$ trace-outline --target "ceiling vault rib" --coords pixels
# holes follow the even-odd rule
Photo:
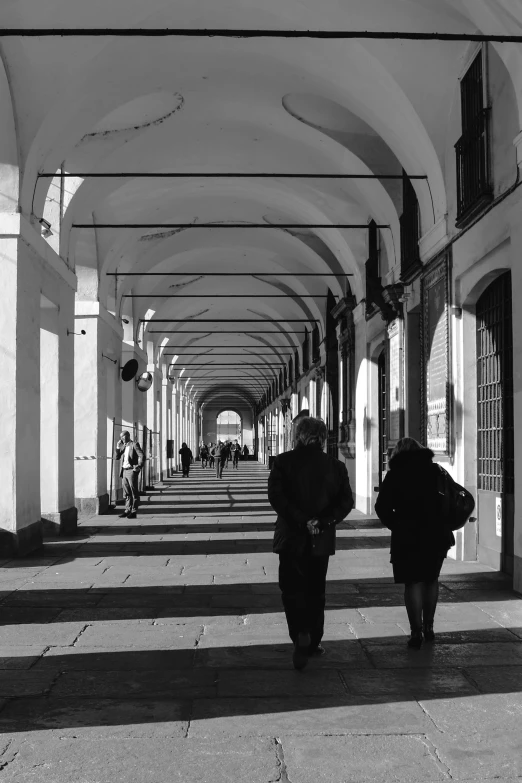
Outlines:
[[[280,330],[251,330],[247,331],[237,330],[221,330],[216,334],[242,334],[246,335],[263,334],[263,335],[270,334],[276,334],[281,335],[288,334],[288,332],[283,332]],[[208,335],[208,330],[163,330],[149,330],[147,334],[175,334],[179,335],[198,334],[203,334]],[[289,333],[296,335],[299,334],[304,334],[307,332],[303,331],[293,331]]]
[[[189,37],[256,38],[291,38],[332,40],[361,39],[430,41],[466,41],[512,43],[522,43],[522,35],[447,33],[432,32],[428,33],[395,31],[343,30],[327,30],[313,29],[305,30],[261,29],[199,28],[198,29],[178,28],[5,28],[0,31],[0,37],[145,37]]]
[[[163,277],[170,276],[203,276],[214,277],[237,276],[265,276],[284,277],[288,276],[295,277],[332,277],[353,276],[353,273],[335,272],[278,272],[273,272],[104,272],[108,276],[122,277],[127,276],[159,276]]]
[[[267,294],[263,293],[227,294],[186,294],[182,293],[178,294],[164,294],[151,293],[147,294],[122,294],[122,298],[148,298],[152,299],[161,298],[195,298],[199,299],[206,298],[210,298],[214,299],[221,298],[250,298],[261,299],[284,298],[298,299],[309,298],[328,298],[328,294]]]
[[[227,229],[231,228],[238,229],[268,229],[272,230],[287,229],[370,229],[369,223],[359,224],[336,224],[280,223],[276,224],[258,223],[148,223],[73,223],[71,228],[76,229],[149,229],[159,228],[163,229],[168,228],[192,229],[209,228]],[[376,227],[380,229],[390,228],[390,225],[377,225]]]
[[[76,178],[86,179],[91,178],[202,178],[280,178],[311,179],[356,179],[401,180],[405,178],[412,180],[427,180],[428,176],[424,174],[413,175],[395,174],[380,174],[328,173],[324,174],[302,173],[257,172],[252,173],[246,172],[142,172],[128,171],[130,172],[81,172],[77,173],[65,172],[60,174],[48,172],[39,172],[38,178]]]

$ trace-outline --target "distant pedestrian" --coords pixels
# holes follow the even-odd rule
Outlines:
[[[249,450],[246,444],[245,444],[242,451],[243,460],[248,460],[249,452]]]
[[[395,582],[405,584],[404,598],[411,631],[407,646],[419,649],[424,639],[429,642],[434,640],[433,624],[438,598],[438,580],[443,562],[455,540],[451,529],[442,522],[437,478],[439,471],[433,460],[434,453],[412,438],[402,438],[397,444],[390,459],[388,471],[381,486],[375,506],[375,510],[382,523],[391,530],[391,560]]]
[[[216,478],[222,479],[223,466],[226,460],[226,453],[223,442],[219,441],[213,448],[211,452],[215,460],[216,472]]]
[[[189,472],[191,463],[193,459],[193,455],[191,450],[184,441],[179,452],[181,457],[182,471],[182,477],[189,477]]]
[[[209,466],[210,468],[214,467],[215,462],[215,458],[213,454],[213,450],[214,446],[213,442],[209,442],[208,445],[208,458]]]
[[[233,468],[238,469],[238,465],[239,459],[241,453],[241,449],[240,445],[236,439],[231,447],[231,451],[233,460]]]
[[[137,442],[132,440],[128,431],[125,430],[120,433],[120,438],[116,445],[115,457],[116,461],[122,459],[120,474],[122,478],[123,490],[125,501],[125,511],[119,515],[120,519],[126,517],[130,519],[136,518],[137,511],[139,504],[139,498],[138,477],[144,462],[144,455],[140,446]]]
[[[202,442],[200,449],[200,455],[202,464],[202,468],[205,469],[207,466],[209,458],[209,450],[206,444]]]
[[[230,461],[231,457],[231,445],[230,441],[226,441],[223,446],[224,454],[223,466],[224,468],[228,468],[228,462]]]
[[[268,498],[277,515],[273,545],[273,551],[279,554],[279,584],[290,637],[294,643],[293,664],[296,669],[304,668],[310,655],[322,655],[325,651],[321,644],[324,631],[324,618],[326,578],[330,555],[335,554],[335,526],[347,516],[354,504],[346,467],[343,463],[322,451],[328,434],[323,420],[307,417],[299,421],[296,430],[296,445],[294,449],[275,457],[268,483]]]

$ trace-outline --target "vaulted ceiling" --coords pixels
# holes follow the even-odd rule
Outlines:
[[[177,366],[187,365],[191,379],[205,378],[198,400],[214,394],[221,381],[210,363],[255,362],[264,366],[232,369],[230,381],[249,403],[301,341],[303,329],[317,319],[324,330],[327,289],[342,297],[349,287],[359,301],[364,296],[363,271],[367,253],[367,231],[363,228],[279,228],[288,225],[366,225],[371,219],[386,227],[381,232],[384,266],[393,278],[399,251],[400,181],[314,178],[313,174],[416,174],[428,179],[415,181],[424,234],[444,216],[447,208],[444,158],[449,110],[469,43],[452,42],[195,37],[152,38],[91,36],[68,38],[7,37],[0,40],[14,107],[21,177],[20,203],[23,214],[50,219],[57,249],[79,276],[78,298],[98,298],[110,311],[131,321],[133,338],[153,343],[156,355],[178,354]],[[468,33],[522,30],[522,9],[518,0],[262,0],[146,0],[4,0],[0,12],[2,28],[94,27],[373,30]],[[37,174],[61,169],[69,174],[61,229],[51,182]],[[135,177],[134,172],[192,174],[175,178]],[[497,49],[506,62],[522,54],[504,44]],[[286,173],[312,175],[308,178],[254,175]],[[163,320],[138,329],[139,320],[152,317]],[[209,276],[216,273],[249,272],[251,276]],[[193,354],[205,352],[207,367],[189,367],[204,361]],[[119,175],[96,178],[82,175],[109,172]],[[103,224],[127,224],[120,228],[94,228]],[[241,319],[266,319],[256,324]]]

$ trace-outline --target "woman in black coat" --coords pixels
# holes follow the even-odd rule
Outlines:
[[[405,584],[404,598],[411,630],[408,646],[419,649],[424,639],[434,641],[433,623],[438,599],[438,580],[441,568],[448,551],[455,543],[453,532],[442,522],[437,484],[438,468],[433,461],[434,453],[411,438],[403,438],[398,442],[390,459],[389,468],[381,487],[375,506],[375,510],[382,523],[391,530],[391,560],[395,582]]]
[[[301,419],[297,426],[295,448],[276,457],[268,480],[268,500],[277,514],[273,546],[273,551],[279,554],[279,583],[290,636],[294,644],[293,663],[296,669],[303,669],[310,655],[320,655],[325,652],[320,643],[324,632],[325,590],[329,556],[335,554],[335,526],[348,515],[354,504],[346,467],[342,462],[323,452],[327,434],[326,426],[322,420],[308,417]]]

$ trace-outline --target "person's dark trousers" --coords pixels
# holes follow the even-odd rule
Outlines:
[[[221,478],[223,469],[223,460],[222,462],[219,458],[215,460],[216,472],[216,476],[217,478]]]
[[[189,476],[190,464],[191,463],[182,463],[182,475],[187,477]]]
[[[324,632],[324,621],[326,578],[330,556],[314,557],[308,549],[302,556],[295,556],[291,554],[279,554],[279,586],[281,590],[283,605],[287,621],[290,638],[295,643],[300,632],[306,632],[310,633],[312,651],[320,643]]]
[[[238,468],[239,456],[240,455],[235,453],[233,459],[233,468],[234,466],[237,470]]]
[[[122,479],[126,513],[134,513],[138,510],[139,500],[138,473],[132,469],[124,469]]]

